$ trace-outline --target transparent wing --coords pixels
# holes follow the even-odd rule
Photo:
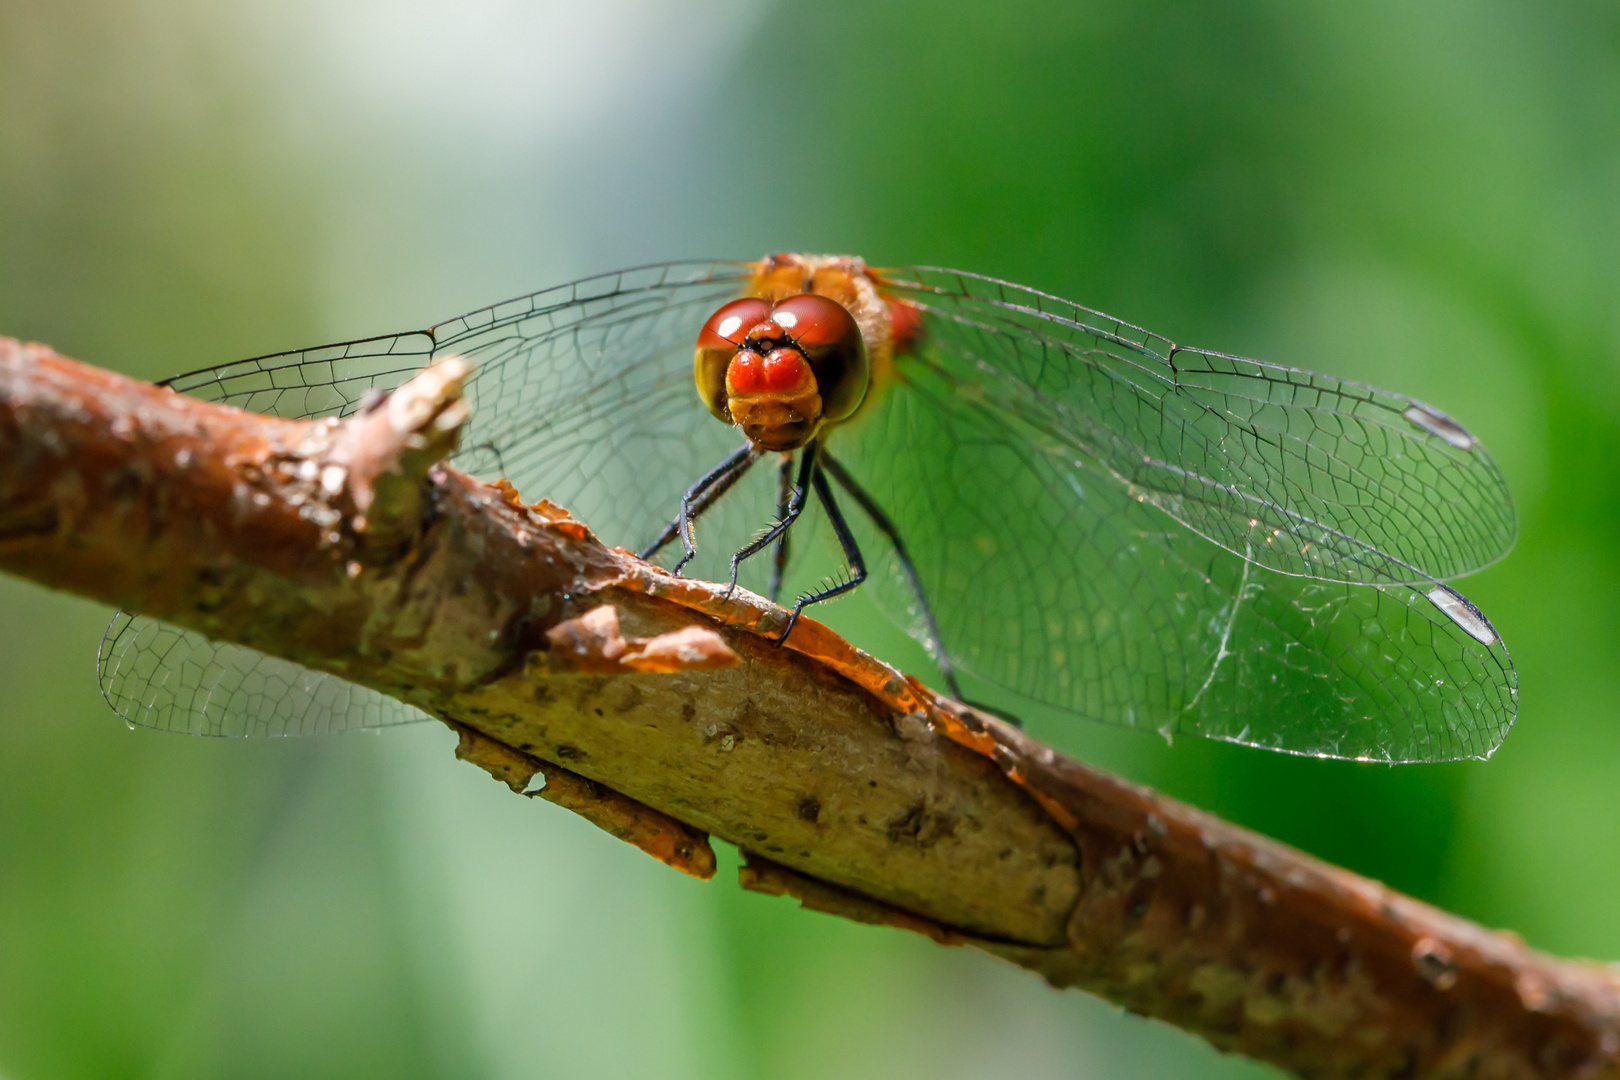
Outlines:
[[[742,440],[697,404],[691,382],[691,350],[697,329],[713,308],[736,294],[748,271],[745,264],[705,262],[667,264],[594,277],[474,312],[426,330],[267,356],[197,371],[168,381],[176,390],[263,413],[298,418],[347,415],[370,394],[399,386],[436,355],[463,355],[475,365],[466,390],[474,411],[454,464],[476,476],[505,476],[521,490],[560,501],[609,542],[637,548],[650,542],[678,505],[680,492]],[[422,718],[423,713],[383,695],[240,646],[221,644],[150,619],[119,613],[107,630],[98,663],[103,694],[130,724],[208,735],[288,735],[384,726]],[[744,533],[767,520],[775,499],[763,470],[705,519],[706,530]],[[714,573],[718,553],[710,550],[698,572]]]
[[[200,735],[267,737],[318,734],[354,728],[380,728],[427,718],[425,714],[386,695],[241,646],[216,643],[199,634],[141,616],[118,612],[108,627],[97,660],[103,694],[114,710],[130,724]]]
[[[1014,690],[1096,719],[1308,753],[1414,761],[1489,754],[1511,722],[1516,701],[1511,663],[1487,621],[1424,571],[1483,563],[1512,541],[1512,510],[1493,464],[1458,427],[1417,403],[1345,383],[1182,349],[1041,294],[950,272],[919,272],[894,289],[925,308],[929,343],[833,445],[900,522],[939,610],[947,649],[969,669]],[[681,491],[739,442],[692,400],[690,347],[697,326],[747,275],[745,264],[676,264],[602,276],[481,311],[427,330],[230,364],[171,381],[178,389],[279,416],[340,415],[411,376],[430,356],[458,353],[473,358],[473,420],[455,464],[564,502],[608,542],[642,548],[673,513]],[[207,734],[288,734],[389,724],[421,716],[406,706],[330,677],[139,618],[117,618],[100,657],[104,693],[130,722]],[[764,462],[703,518],[697,576],[722,576],[728,554],[775,512],[776,478]],[[795,528],[794,552],[815,554],[819,514]],[[1444,484],[1478,504],[1474,515],[1448,519]],[[885,605],[903,620],[912,601],[890,581],[878,585]],[[744,583],[758,589],[769,568],[764,558],[745,566]],[[868,530],[863,545],[871,556],[886,549]],[[828,568],[811,556],[794,576]]]
[[[1144,330],[1045,294],[958,271],[920,269],[896,273],[890,291],[919,305],[934,349],[919,356],[949,393],[972,396],[1004,425],[1111,473],[1119,487],[1225,548],[1274,570],[1335,581],[1415,584],[1467,574],[1503,556],[1517,532],[1510,494],[1497,466],[1478,441],[1442,413],[1413,399],[1331,377],[1174,345]]]
[[[1394,761],[1430,761],[1487,756],[1500,743],[1516,714],[1516,677],[1506,649],[1486,619],[1455,592],[1408,567],[1399,576],[1417,584],[1323,580],[1321,562],[1279,555],[1275,539],[1313,507],[1295,474],[1245,460],[1249,447],[1294,451],[1314,463],[1316,446],[1281,419],[1266,427],[1233,418],[1257,415],[1227,390],[1219,412],[1202,382],[1192,398],[1145,346],[1137,352],[1112,331],[1046,340],[1015,311],[997,325],[980,305],[914,289],[906,295],[927,299],[923,344],[857,420],[834,434],[828,446],[888,512],[906,541],[938,618],[945,651],[963,668],[991,682],[1087,718],[1171,734],[1194,734],[1294,753]],[[1403,559],[1379,561],[1376,548],[1337,528],[1334,569],[1351,557],[1370,568],[1439,551],[1459,566],[1492,547],[1458,531],[1394,535]],[[926,641],[913,598],[884,542],[866,522],[858,522],[863,550],[890,563],[871,585],[890,614]],[[1467,463],[1398,426],[1356,422],[1340,426],[1362,438],[1403,439],[1469,478]],[[1441,507],[1433,492],[1407,490],[1384,473],[1362,484],[1405,506]],[[1365,537],[1391,531],[1354,498],[1328,503]],[[1227,529],[1236,506],[1271,507],[1265,530]],[[1291,500],[1279,507],[1255,494],[1271,480]],[[1125,459],[1125,433],[1155,449]],[[1289,374],[1283,384],[1297,389],[1314,377]],[[1402,400],[1364,390],[1358,401]],[[1233,385],[1271,375],[1232,376]],[[1217,473],[1219,485],[1192,477]]]

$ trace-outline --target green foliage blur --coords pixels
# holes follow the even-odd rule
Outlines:
[[[0,331],[145,378],[291,346],[411,327],[592,271],[674,257],[822,250],[975,269],[1077,299],[1186,342],[1359,378],[1430,400],[1484,438],[1515,487],[1522,537],[1510,558],[1460,585],[1503,633],[1519,668],[1519,724],[1490,763],[1394,768],[1302,760],[1037,717],[1035,731],[1068,750],[1555,952],[1620,958],[1620,395],[1620,14],[1612,4],[1438,0],[969,3],[956,0],[553,4],[95,0],[71,6],[0,0]],[[739,892],[730,875],[692,883],[552,807],[515,798],[451,756],[448,732],[429,729],[284,743],[219,742],[125,730],[98,699],[92,657],[107,610],[0,578],[0,1077],[740,1077],[1241,1077],[1269,1072],[995,962]],[[925,671],[926,658],[854,598],[837,621],[880,653]]]

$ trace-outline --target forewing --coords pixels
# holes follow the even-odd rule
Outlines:
[[[737,293],[748,270],[742,263],[675,263],[603,275],[487,308],[425,330],[261,357],[177,376],[168,384],[189,394],[273,415],[301,418],[348,415],[374,394],[398,387],[433,357],[461,354],[475,365],[466,389],[473,415],[452,464],[481,478],[506,477],[526,495],[560,501],[608,543],[640,549],[675,515],[681,492],[741,441],[734,431],[709,416],[692,389],[692,349],[697,329],[714,308]],[[421,713],[384,695],[240,646],[225,644],[139,616],[119,613],[110,625],[98,660],[103,692],[112,707],[131,724],[209,735],[291,735],[387,725],[422,718]],[[772,496],[762,477],[713,512],[716,523],[769,512]]]
[[[923,311],[924,347],[900,365],[902,372],[926,368],[945,393],[975,399],[988,414],[1106,472],[1118,487],[1229,550],[1271,569],[1333,581],[1414,585],[1467,573],[1498,559],[1512,546],[1516,527],[1510,495],[1497,466],[1479,442],[1441,412],[1412,399],[1332,377],[1175,345],[1142,329],[1036,291],[957,271],[924,269],[894,273],[889,290]]]
[[[1443,585],[1368,585],[1283,574],[1208,541],[1076,450],[1072,440],[1031,425],[1011,425],[1006,412],[934,364],[906,369],[904,381],[886,388],[861,419],[835,434],[829,448],[889,513],[910,550],[940,625],[944,649],[964,669],[1030,698],[1100,721],[1174,734],[1194,734],[1301,754],[1394,761],[1430,761],[1486,756],[1502,741],[1516,713],[1516,678],[1506,650],[1483,616]],[[873,574],[880,603],[925,641],[915,602],[884,541],[862,520],[859,537],[868,555],[889,560],[889,572]]]

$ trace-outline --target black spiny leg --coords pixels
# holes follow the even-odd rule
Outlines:
[[[941,672],[951,694],[959,701],[964,700],[954,669],[920,579],[896,527],[870,495],[862,489],[842,466],[828,455],[822,455],[822,465],[857,503],[890,542],[915,595],[930,639],[929,650]]]
[[[777,541],[774,551],[772,575],[767,596],[773,604],[778,603],[786,565],[789,557],[791,531],[784,531]],[[779,464],[779,474],[778,519],[785,518],[792,498],[793,484],[792,458],[790,454],[783,454]]]
[[[745,461],[737,464],[733,470],[721,476],[713,485],[704,491],[692,507],[692,515],[694,520],[709,508],[745,474],[752,461]],[[645,560],[650,559],[680,533],[684,518],[680,513],[664,528],[656,539],[638,556]],[[694,490],[701,485],[701,480]]]
[[[769,545],[787,532],[802,513],[819,451],[819,444],[813,442],[804,448],[797,477],[788,503],[787,510],[770,529],[733,555],[730,566],[730,582],[726,595],[728,599],[736,585],[740,564]]]
[[[683,568],[696,554],[693,524],[697,517],[716,502],[747,470],[761,456],[761,452],[750,443],[741,447],[691,486],[683,495],[679,514],[650,546],[641,553],[640,558],[649,559],[678,534],[686,551],[673,570],[677,577]]]
[[[786,641],[804,608],[853,590],[867,579],[867,571],[863,557],[853,535],[834,498],[824,470],[818,462],[813,474],[813,485],[837,537],[848,565],[849,577],[844,581],[797,599],[786,629],[775,643],[780,646]]]
[[[997,716],[1016,727],[1022,728],[1024,722],[1016,715],[994,706],[966,699],[963,695],[956,677],[954,666],[946,649],[920,579],[896,527],[874,500],[837,461],[823,453],[820,463],[857,502],[877,527],[890,541],[915,595],[930,638],[929,648],[952,696],[958,701]]]

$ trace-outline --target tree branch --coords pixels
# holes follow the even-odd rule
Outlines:
[[[706,833],[744,850],[743,885],[846,917],[916,930],[946,944],[971,944],[1039,972],[1055,986],[1082,988],[1303,1076],[1620,1077],[1620,976],[1607,966],[1561,961],[1174,801],[1064,758],[995,719],[943,699],[805,618],[786,649],[769,644],[786,613],[754,595],[676,578],[600,542],[557,506],[522,506],[509,486],[482,484],[441,465],[465,416],[461,361],[442,362],[380,404],[344,421],[288,422],[205,403],[61,358],[44,347],[0,339],[0,569],[293,660],[394,695],[446,720],[462,734],[460,753],[522,792],[542,794],[677,867],[706,878],[715,866]]]

